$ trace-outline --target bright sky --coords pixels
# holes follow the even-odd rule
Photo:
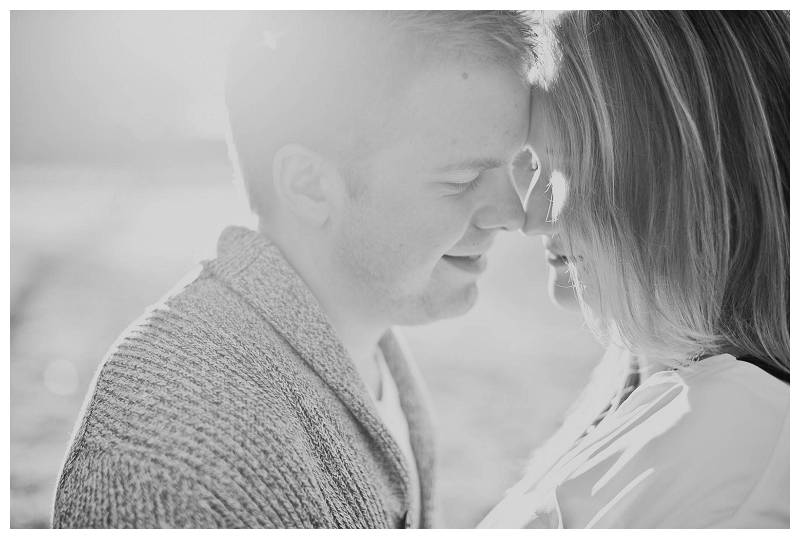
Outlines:
[[[222,91],[224,62],[230,39],[242,16],[236,12],[188,11],[128,12],[11,12],[11,121],[14,145],[36,144],[41,138],[57,144],[59,140],[80,137],[112,139],[127,132],[137,139],[147,141],[176,137],[220,138],[223,134],[224,118]]]

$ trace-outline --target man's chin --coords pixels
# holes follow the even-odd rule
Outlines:
[[[457,291],[453,291],[445,297],[428,297],[423,299],[413,313],[409,313],[399,325],[422,325],[450,318],[462,316],[473,308],[478,298],[478,286],[473,282]]]

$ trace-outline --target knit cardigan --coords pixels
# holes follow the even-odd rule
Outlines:
[[[99,369],[86,400],[56,488],[52,526],[56,528],[387,528],[407,526],[411,496],[408,466],[401,451],[382,421],[353,363],[312,294],[273,244],[260,234],[241,227],[229,227],[220,236],[217,259],[207,261],[184,283],[153,307],[118,339]],[[408,420],[411,441],[420,476],[423,527],[433,527],[434,451],[428,401],[418,374],[395,331],[388,332],[379,343],[401,393],[401,403]]]

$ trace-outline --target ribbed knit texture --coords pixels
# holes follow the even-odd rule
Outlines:
[[[361,379],[314,297],[275,247],[258,233],[240,227],[229,227],[220,237],[217,258],[204,264],[193,280],[170,294],[121,336],[97,372],[65,461],[56,491],[52,525],[56,528],[288,527],[293,528],[382,528],[402,526],[410,503],[408,470],[400,449],[383,425]],[[400,390],[420,474],[423,527],[433,527],[433,439],[427,400],[419,376],[393,331],[381,340],[381,347]]]

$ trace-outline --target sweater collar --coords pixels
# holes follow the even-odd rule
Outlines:
[[[218,242],[218,258],[204,263],[205,267],[258,310],[338,396],[390,457],[398,474],[406,500],[410,497],[408,471],[399,447],[381,420],[364,384],[353,363],[318,302],[301,278],[286,260],[277,247],[261,234],[243,227],[227,227],[222,233]],[[380,345],[402,395],[402,404],[408,420],[418,467],[422,479],[432,475],[433,459],[432,442],[423,434],[430,431],[430,422],[423,405],[424,397],[414,379],[418,378],[404,359],[403,348],[390,330],[381,340]],[[423,485],[423,500],[426,490],[430,492],[431,485]]]

